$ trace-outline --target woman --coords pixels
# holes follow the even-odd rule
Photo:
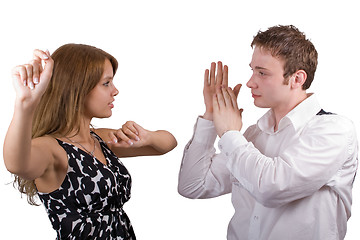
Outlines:
[[[76,44],[68,44],[59,48],[50,56],[48,51],[35,50],[33,60],[28,64],[15,67],[12,73],[16,96],[14,115],[5,138],[3,154],[6,167],[13,174],[21,192],[26,193],[31,204],[35,204],[34,197],[37,194],[44,205],[59,239],[136,239],[130,221],[121,206],[130,198],[131,178],[127,170],[118,158],[126,157],[163,154],[173,149],[177,144],[175,138],[167,131],[149,131],[130,121],[117,130],[91,128],[92,117],[106,118],[111,116],[114,98],[119,92],[113,84],[113,78],[118,66],[117,60],[109,54],[92,46]]]

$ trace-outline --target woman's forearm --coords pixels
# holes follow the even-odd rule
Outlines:
[[[24,104],[20,102],[16,102],[14,114],[6,135],[4,142],[3,152],[4,162],[7,169],[12,173],[16,174],[20,174],[27,169],[30,158],[31,150],[31,135],[32,121],[34,110],[24,107]]]
[[[170,151],[176,147],[177,146],[177,142],[175,138],[170,132],[163,130],[157,130],[159,131],[155,131],[151,132],[150,137],[150,146],[160,153],[160,154],[164,154]]]

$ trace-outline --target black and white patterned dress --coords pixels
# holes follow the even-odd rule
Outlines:
[[[57,239],[121,239],[132,240],[136,239],[132,226],[129,219],[123,209],[123,204],[130,199],[131,178],[127,170],[118,158],[96,134],[92,133],[98,140],[108,165],[105,165],[81,149],[71,144],[57,140],[67,153],[68,159],[68,170],[65,178],[60,188],[50,193],[38,193],[39,196],[45,207],[53,227],[57,233]]]

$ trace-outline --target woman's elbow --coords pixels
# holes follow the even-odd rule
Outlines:
[[[173,150],[177,145],[177,141],[175,137],[170,133],[168,131],[168,135],[169,133],[168,139],[164,140],[166,141],[162,148],[160,149],[158,149],[158,151],[160,154],[161,155],[165,154]]]

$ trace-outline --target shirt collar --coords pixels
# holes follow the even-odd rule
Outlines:
[[[308,97],[293,109],[284,117],[279,122],[278,132],[290,125],[292,125],[295,131],[305,124],[314,116],[321,110],[321,108],[315,95],[311,93],[312,94],[308,94]],[[257,124],[260,129],[261,130],[269,134],[274,134],[275,118],[272,110],[271,109],[266,113],[259,119]]]

